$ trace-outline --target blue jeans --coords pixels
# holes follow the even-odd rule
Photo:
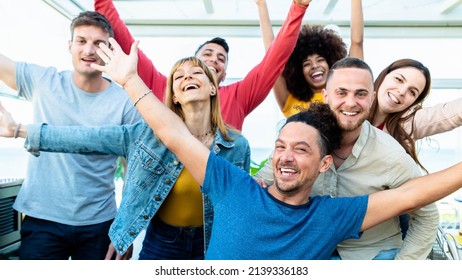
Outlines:
[[[112,220],[99,224],[84,226],[72,226],[26,216],[23,222],[21,230],[21,243],[19,253],[19,259],[30,260],[66,260],[70,259],[77,260],[103,260],[106,255],[110,241],[108,233]]]
[[[402,239],[404,240],[406,236],[408,228],[409,228],[410,217],[409,214],[403,214],[399,216],[399,220],[402,234]]]
[[[394,259],[396,255],[399,251],[399,249],[398,248],[394,248],[396,249],[383,250],[378,253],[373,259],[374,260],[394,260]]]
[[[394,259],[396,255],[399,251],[399,249],[395,248],[396,249],[383,250],[378,253],[373,259],[374,260],[394,260]],[[332,255],[330,259],[331,260],[341,260],[341,258],[338,253],[337,250],[335,250]]]
[[[139,260],[204,260],[204,234],[203,227],[178,227],[166,224],[159,219],[154,217],[151,221],[147,229],[142,248],[139,255]]]

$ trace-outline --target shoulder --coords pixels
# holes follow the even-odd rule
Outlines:
[[[398,166],[405,166],[413,169],[417,167],[415,162],[412,157],[408,155],[403,147],[392,136],[385,132],[373,126],[368,122],[368,121],[364,122],[360,137],[357,142],[362,144],[359,145],[364,148],[368,156],[369,160],[373,160],[377,159],[383,161],[387,161],[391,166],[392,164],[389,163],[393,162]]]
[[[71,77],[72,77],[72,71],[68,70],[58,71],[57,67],[47,66],[43,66],[31,63],[23,62],[17,62],[16,65],[17,72],[24,72],[41,73],[45,73],[48,75],[60,75],[66,78]]]
[[[365,121],[363,125],[363,131],[360,133],[362,134],[364,133],[367,138],[368,142],[374,145],[382,147],[386,147],[400,152],[405,152],[404,148],[389,134],[377,128],[372,125],[367,121]]]

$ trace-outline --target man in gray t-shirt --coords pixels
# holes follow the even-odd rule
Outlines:
[[[114,175],[117,157],[104,155],[86,155],[51,153],[43,152],[29,157],[26,177],[13,207],[18,211],[26,215],[22,226],[21,237],[20,259],[105,259],[109,244],[108,230],[117,210],[114,189]],[[113,36],[112,27],[101,14],[94,12],[83,12],[72,21],[69,48],[72,57],[73,71],[58,71],[54,68],[13,61],[0,54],[0,79],[13,89],[18,91],[18,95],[32,102],[34,122],[59,125],[98,126],[107,124],[120,125],[134,122],[140,119],[139,115],[123,89],[110,80],[103,78],[101,73],[90,67],[91,63],[104,64],[96,53],[99,42],[109,45],[108,39]]]

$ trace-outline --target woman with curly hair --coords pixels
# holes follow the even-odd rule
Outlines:
[[[336,31],[319,25],[306,25],[302,26],[295,48],[288,61],[282,74],[272,88],[279,106],[284,115],[288,117],[305,109],[309,106],[310,102],[323,100],[321,92],[326,83],[327,74],[331,66],[337,61],[347,56],[347,55],[363,59],[363,17],[361,0],[351,0],[351,45],[348,54],[346,45]],[[267,50],[274,37],[267,7],[266,0],[255,0],[259,11],[260,25],[265,48]]]

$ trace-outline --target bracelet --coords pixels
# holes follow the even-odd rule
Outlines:
[[[141,96],[135,101],[133,106],[136,107],[137,103],[146,96],[150,93],[152,93],[152,90],[151,89],[145,93]]]
[[[18,138],[19,128],[20,130],[21,124],[22,123],[18,123],[14,131],[14,135],[13,136],[14,138]]]

